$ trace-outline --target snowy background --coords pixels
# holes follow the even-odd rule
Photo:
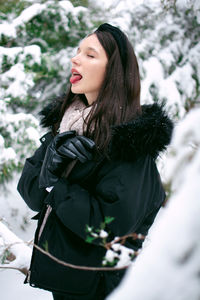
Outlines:
[[[9,263],[9,267],[28,268],[31,251],[28,242],[32,240],[36,223],[30,219],[34,214],[26,206],[15,189],[25,158],[32,155],[39,143],[38,139],[43,132],[39,126],[38,111],[53,98],[64,92],[69,81],[70,60],[79,42],[87,33],[92,32],[101,22],[108,22],[119,27],[127,33],[134,47],[139,63],[142,82],[141,101],[145,104],[164,100],[168,112],[176,124],[172,142],[168,150],[158,161],[159,170],[169,199],[167,204],[160,212],[150,232],[142,252],[130,268],[128,273],[121,285],[113,294],[109,296],[109,300],[127,299],[150,300],[189,300],[200,300],[200,220],[199,216],[200,206],[200,192],[199,188],[200,176],[200,32],[200,2],[196,0],[97,0],[46,1],[20,0],[0,1],[0,255],[1,263],[5,262],[6,247],[17,258]],[[0,272],[1,291],[0,296],[1,300],[9,300],[16,297],[20,299],[52,299],[51,294],[42,290],[35,289],[23,284],[24,274],[16,270],[2,270]]]

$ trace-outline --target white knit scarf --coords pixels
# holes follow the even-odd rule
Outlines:
[[[66,131],[75,130],[78,135],[82,135],[83,133],[86,128],[86,124],[85,120],[87,117],[92,107],[92,106],[86,108],[86,105],[80,100],[78,99],[74,101],[65,112],[60,124],[59,133],[66,132]]]

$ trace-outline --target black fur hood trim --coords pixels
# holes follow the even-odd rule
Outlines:
[[[168,116],[165,110],[164,104],[159,104],[155,103],[150,105],[142,105],[142,113],[130,122],[115,126],[112,127],[112,136],[109,151],[110,156],[114,159],[128,160],[131,161],[136,159],[144,155],[150,155],[154,160],[158,157],[160,153],[164,151],[171,140],[173,128],[173,123]],[[50,104],[45,107],[40,113],[41,117],[42,115],[41,124],[44,127],[50,127],[59,121],[59,112],[63,101],[63,97],[57,99]]]
[[[59,121],[61,107],[63,103],[64,99],[64,96],[57,98],[49,104],[45,106],[39,114],[41,116],[42,116],[40,123],[42,126],[43,127],[51,127],[56,123]]]
[[[164,151],[171,140],[173,128],[173,122],[169,118],[165,110],[163,104],[157,104],[155,103],[151,105],[142,105],[142,113],[135,118],[132,122],[126,123],[112,128],[111,151],[112,155],[116,158],[120,158],[123,160],[134,160],[141,156],[150,154],[155,160],[161,152]]]

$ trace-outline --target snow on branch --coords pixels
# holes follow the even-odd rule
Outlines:
[[[23,25],[33,18],[35,16],[41,13],[46,7],[46,6],[47,5],[43,4],[36,3],[22,11],[22,13],[18,17],[14,19],[12,23],[4,22],[6,23],[0,24],[0,36],[3,34],[11,36],[15,38],[17,34],[16,32],[16,28]]]
[[[19,238],[4,224],[0,221],[0,268],[3,269],[16,269],[23,273],[24,274],[26,274],[30,263],[31,253],[31,249],[28,245],[28,244],[23,241]]]

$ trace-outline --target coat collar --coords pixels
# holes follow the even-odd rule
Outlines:
[[[170,143],[173,129],[173,123],[168,116],[164,108],[164,104],[159,104],[155,103],[150,105],[142,105],[142,113],[135,118],[131,121],[117,126],[112,126],[112,135],[110,147],[109,152],[112,158],[117,159],[133,161],[140,157],[144,155],[150,155],[154,160],[158,157],[160,153],[164,151],[169,143]],[[45,107],[40,113],[42,117],[41,122],[42,127],[50,127],[54,124],[59,121],[59,112],[63,101],[63,97],[57,99],[50,104]]]

